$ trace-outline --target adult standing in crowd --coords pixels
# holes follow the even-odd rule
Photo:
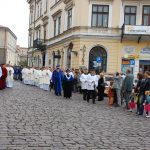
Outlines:
[[[103,73],[100,74],[100,79],[98,81],[98,101],[100,101],[104,100],[104,92],[105,88],[104,77]]]
[[[43,71],[43,90],[48,91],[49,91],[50,81],[52,77],[52,73],[48,67],[46,67]]]
[[[64,97],[67,98],[71,98],[72,97],[73,83],[74,79],[72,75],[71,76],[70,71],[71,70],[67,69],[63,79],[63,83]]]
[[[143,92],[142,91],[142,87],[141,89],[143,82],[144,84],[143,74],[142,73],[138,73],[137,76],[138,81],[134,91],[137,97],[137,112],[135,113],[140,114],[140,109],[141,101],[141,97]]]
[[[7,72],[6,85],[7,87],[12,88],[13,87],[13,83],[14,69],[9,65],[6,66]]]
[[[95,70],[91,70],[91,72],[89,75],[88,73],[87,82],[88,80],[87,85],[88,83],[87,88],[88,92],[87,99],[87,103],[88,101],[89,103],[90,97],[92,97],[93,103],[94,105],[95,103],[96,95],[96,91],[95,91],[98,85],[98,79],[96,73],[95,75]]]
[[[63,76],[63,72],[61,70],[59,65],[55,68],[57,69],[53,71],[52,80],[52,81],[54,85],[55,94],[58,96],[61,96],[62,86]]]
[[[119,73],[118,72],[115,74],[113,86],[114,94],[114,102],[115,106],[121,106],[121,90],[123,79]]]
[[[128,105],[130,98],[132,92],[133,86],[134,77],[133,74],[132,74],[130,69],[127,69],[126,74],[126,76],[123,82],[122,89],[123,95],[126,103],[126,107],[128,110]]]
[[[2,74],[0,78],[0,90],[2,90],[6,88],[6,84],[7,72],[7,68],[6,70],[5,65],[1,65],[0,68],[1,66],[1,73],[2,71],[1,75]]]
[[[86,68],[80,77],[81,85],[81,87],[83,95],[83,100],[87,100],[87,88],[88,78],[87,80],[88,76],[88,71]]]

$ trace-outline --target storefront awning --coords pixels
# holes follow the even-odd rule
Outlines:
[[[138,42],[139,43],[141,41],[150,41],[150,26],[137,26],[127,25],[123,25],[122,28],[121,41],[122,43],[123,39],[126,40],[133,40]]]

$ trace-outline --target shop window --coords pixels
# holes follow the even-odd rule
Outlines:
[[[125,25],[136,25],[136,10],[137,10],[136,6],[125,6],[124,17],[124,21]]]

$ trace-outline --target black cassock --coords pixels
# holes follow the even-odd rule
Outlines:
[[[64,96],[66,98],[71,98],[72,96],[73,86],[73,82],[74,80],[72,76],[70,75],[65,75],[64,78],[63,82]]]

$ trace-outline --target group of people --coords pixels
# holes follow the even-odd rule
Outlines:
[[[146,117],[150,117],[150,72],[148,71],[146,71],[143,75],[142,73],[138,73],[137,77],[138,81],[136,85],[134,85],[134,77],[130,70],[127,70],[126,75],[124,78],[118,73],[116,73],[114,77],[114,81],[110,83],[109,89],[108,92],[109,102],[108,100],[109,105],[122,106],[125,102],[125,106],[127,110],[131,112],[135,109],[136,109],[136,114],[139,115],[144,115],[144,109],[146,113]]]
[[[14,71],[13,67],[9,66],[11,65],[6,65],[2,64],[1,66],[0,64],[0,90],[2,90],[6,88],[7,87],[8,88],[12,88],[13,87],[13,83]]]
[[[51,91],[49,90],[54,89],[56,95],[61,96],[63,90],[63,94],[65,98],[72,98],[72,92],[77,90],[77,84],[80,83],[81,89],[83,95],[83,99],[89,103],[91,98],[94,105],[96,102],[96,98],[99,102],[103,100],[106,93],[106,88],[105,77],[103,73],[97,74],[93,68],[89,73],[87,69],[82,69],[78,75],[74,70],[68,69],[64,71],[60,69],[60,66],[58,66],[53,70],[47,67],[40,68],[23,68],[21,72],[21,79],[24,84],[35,86],[46,91]],[[138,115],[143,115],[145,109],[147,117],[150,117],[150,72],[146,70],[145,74],[138,73],[137,77],[138,81],[136,86],[134,86],[134,77],[130,70],[128,69],[125,76],[117,72],[113,77],[113,81],[110,82],[109,87],[107,91],[108,100],[108,104],[118,107],[118,106],[122,107],[125,103],[125,108],[132,112],[136,107]],[[9,88],[13,87],[13,78],[16,78],[14,74],[14,68],[9,65],[0,65],[0,89],[5,89],[3,88],[9,87]]]

